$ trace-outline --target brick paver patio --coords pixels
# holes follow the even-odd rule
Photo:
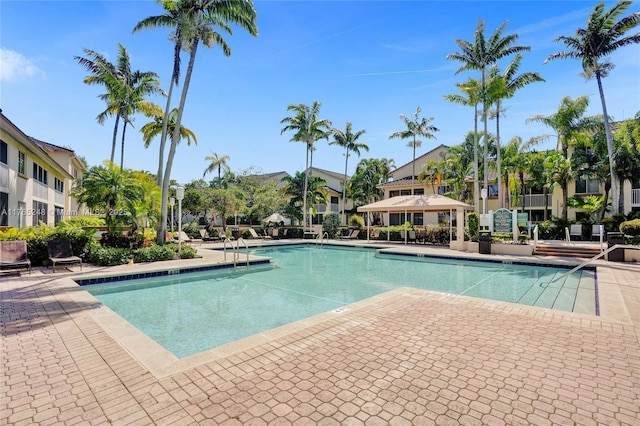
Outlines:
[[[171,425],[428,425],[559,425],[640,424],[640,265],[599,263],[598,284],[606,304],[602,318],[405,288],[396,290],[363,306],[356,304],[347,310],[271,340],[218,359],[194,363],[169,374],[159,374],[136,359],[124,340],[105,331],[95,313],[104,309],[78,302],[80,291],[65,274],[38,272],[18,278],[0,278],[2,300],[1,315],[0,425],[64,424]]]

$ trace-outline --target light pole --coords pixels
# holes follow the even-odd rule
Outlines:
[[[174,197],[170,197],[169,202],[169,204],[171,208],[171,231],[173,234],[174,230],[174,211],[175,199]]]
[[[176,186],[176,198],[178,201],[178,233],[179,231],[178,240],[178,251],[179,257],[181,254],[181,245],[182,223],[182,201],[184,197],[184,186]]]

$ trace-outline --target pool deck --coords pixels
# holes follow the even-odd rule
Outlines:
[[[636,425],[640,424],[640,264],[596,261],[601,316],[573,313],[413,289],[403,288],[184,359],[176,359],[76,285],[73,279],[106,274],[111,275],[224,263],[222,252],[206,249],[222,245],[204,244],[199,247],[200,259],[112,267],[74,266],[56,273],[36,267],[31,275],[1,276],[0,343],[0,425],[78,425],[101,424],[128,425],[437,425]],[[459,255],[470,257],[579,264],[584,259],[483,255],[457,252],[431,246],[376,243],[395,250],[444,256]],[[347,241],[348,245],[373,246],[365,242]]]

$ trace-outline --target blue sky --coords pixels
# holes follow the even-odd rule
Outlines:
[[[523,139],[553,132],[538,124],[524,124],[534,114],[548,115],[556,112],[562,97],[588,95],[591,99],[588,114],[602,113],[595,81],[583,80],[579,61],[559,60],[543,65],[545,57],[565,47],[552,41],[559,35],[573,35],[577,27],[583,27],[595,1],[259,1],[254,2],[258,13],[258,38],[239,30],[225,38],[232,49],[231,57],[224,57],[219,49],[199,49],[182,124],[196,133],[198,145],[179,145],[171,176],[182,184],[201,177],[208,163],[203,159],[213,152],[230,156],[229,167],[238,174],[248,169],[265,173],[284,170],[292,174],[305,168],[305,149],[302,143],[290,143],[291,134],[280,135],[288,104],[322,102],[320,118],[332,119],[334,127],[344,129],[346,121],[352,121],[354,130],[366,129],[367,133],[359,139],[371,149],[360,158],[393,158],[397,167],[412,160],[412,150],[400,139],[389,140],[389,134],[404,128],[398,114],[412,115],[418,105],[440,131],[417,150],[417,156],[440,144],[459,144],[473,127],[473,109],[443,101],[443,95],[457,92],[455,84],[480,74],[455,73],[461,64],[445,60],[447,54],[457,51],[456,38],[471,41],[479,18],[485,19],[487,37],[505,20],[509,21],[506,34],[519,33],[518,44],[532,47],[526,54],[520,71],[538,71],[547,82],[530,85],[505,102],[506,115],[500,119],[503,142],[520,135]],[[5,115],[27,134],[50,143],[69,146],[95,166],[110,156],[113,120],[101,125],[94,119],[105,107],[97,97],[102,89],[82,84],[86,73],[73,59],[87,47],[115,60],[119,42],[129,51],[133,69],[157,72],[166,91],[172,64],[172,49],[166,29],[130,33],[138,20],[163,13],[154,0],[70,1],[0,1],[0,107]],[[632,117],[640,108],[640,45],[620,49],[611,59],[617,66],[604,82],[609,114],[616,120]],[[138,129],[149,120],[140,114],[127,132],[124,163],[126,167],[156,172],[158,140],[145,150]],[[313,159],[315,167],[344,172],[343,150],[319,140]],[[349,173],[353,172],[359,158],[349,158]],[[540,149],[555,146],[553,139]],[[626,13],[640,10],[636,3]],[[153,99],[164,107],[163,99]]]

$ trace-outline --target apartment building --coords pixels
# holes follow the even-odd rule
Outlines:
[[[81,214],[75,199],[68,195],[75,181],[81,177],[86,169],[73,150],[36,139],[29,136],[4,115],[0,109],[0,227],[22,227],[35,225],[40,222],[55,225],[68,216]]]

